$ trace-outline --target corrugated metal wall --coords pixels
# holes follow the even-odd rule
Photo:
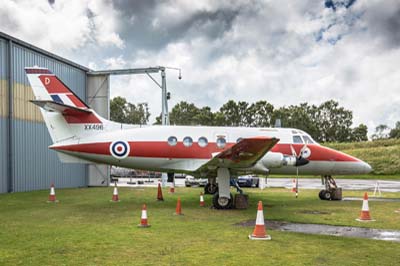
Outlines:
[[[11,74],[12,80],[12,95],[13,113],[11,122],[12,128],[11,152],[12,154],[12,183],[13,191],[27,191],[48,188],[51,182],[55,183],[56,187],[78,187],[87,185],[86,170],[86,166],[81,164],[63,164],[59,161],[55,152],[48,149],[47,147],[52,144],[50,136],[44,123],[38,108],[28,101],[34,99],[33,93],[25,73],[24,68],[34,66],[46,67],[54,73],[81,98],[85,100],[86,80],[86,72],[83,70],[70,65],[21,45],[13,43],[12,48]],[[7,154],[1,154],[0,171],[2,176],[0,180],[0,192],[6,192],[3,187],[7,180]],[[6,115],[0,119],[5,122],[4,125],[0,122],[1,139],[1,144],[9,142],[7,134],[7,124],[8,108],[6,108]],[[2,60],[0,70],[8,65],[7,60]],[[6,41],[0,41],[6,45],[5,51],[7,52],[8,44]],[[5,79],[2,75],[2,79],[7,81],[7,73],[5,70]],[[3,136],[2,126],[6,128]],[[1,100],[8,99],[2,95]],[[2,144],[2,153],[4,149]]]
[[[7,153],[7,126],[8,102],[7,85],[8,87],[7,78],[7,70],[8,72],[7,63],[7,43],[4,39],[0,39],[0,193],[4,193],[7,192],[7,170],[8,166]]]

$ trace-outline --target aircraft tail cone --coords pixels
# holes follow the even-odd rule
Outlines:
[[[181,200],[179,196],[178,198],[176,208],[175,215],[183,215],[181,205]]]
[[[175,191],[174,182],[172,182],[169,192],[170,193],[175,193]]]
[[[200,196],[200,207],[205,207],[204,196],[203,198],[203,194],[201,191]]]
[[[148,224],[147,211],[146,204],[143,204],[141,216],[141,221],[139,225],[138,223],[138,227],[145,228],[145,227],[149,227],[152,225]]]
[[[264,218],[262,202],[260,200],[258,203],[258,208],[256,222],[254,230],[252,234],[247,237],[252,240],[271,240],[271,236],[266,234],[266,231],[264,222]]]
[[[363,201],[362,208],[360,215],[361,216],[357,219],[355,220],[363,222],[364,221],[376,221],[372,219],[371,218],[369,210],[368,200],[368,196],[367,192],[365,192]]]
[[[118,202],[120,201],[119,198],[118,192],[117,183],[115,182],[113,193],[112,200],[110,201],[114,202]]]
[[[296,179],[293,179],[292,182],[292,187],[291,192],[296,193],[297,192],[296,185]]]
[[[57,199],[56,201],[56,196],[55,192],[54,183],[52,183],[50,187],[50,191],[49,195],[48,200],[47,202],[51,203],[55,203],[59,201]]]
[[[158,187],[157,200],[160,201],[164,201],[162,192],[161,185],[162,184],[158,183]]]

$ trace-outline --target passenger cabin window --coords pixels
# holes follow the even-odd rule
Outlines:
[[[236,143],[238,143],[242,140],[244,139],[241,137],[239,137],[236,141]]]
[[[168,144],[171,146],[175,146],[177,143],[177,138],[174,136],[172,136],[168,138]]]
[[[226,139],[223,137],[218,137],[217,140],[216,145],[217,143],[217,147],[221,149],[225,147],[226,143]]]
[[[296,135],[297,136],[293,136],[293,143],[303,143],[303,141],[301,137]]]
[[[198,145],[203,148],[207,146],[208,145],[208,141],[206,137],[200,137],[198,140]]]
[[[185,147],[189,147],[192,146],[193,141],[191,137],[188,136],[183,139],[183,143]]]
[[[310,144],[315,142],[309,137],[310,136],[305,135],[302,136],[306,144]]]

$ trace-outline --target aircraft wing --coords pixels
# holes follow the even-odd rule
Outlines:
[[[266,154],[266,153],[280,140],[276,138],[266,137],[255,137],[242,139],[242,140],[233,146],[221,152],[216,155],[209,161],[205,164],[200,167],[199,171],[206,170],[213,170],[220,167],[229,168],[247,168],[252,166]]]

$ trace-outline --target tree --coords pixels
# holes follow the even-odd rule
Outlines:
[[[248,119],[249,126],[256,127],[270,127],[274,123],[272,120],[274,109],[273,105],[269,103],[266,101],[259,101],[255,103],[252,103],[248,109],[248,113],[251,117],[251,119]]]
[[[239,108],[236,102],[232,100],[230,100],[222,106],[219,111],[217,115],[217,122],[218,126],[239,126],[240,122],[239,112]]]
[[[214,118],[215,120],[215,114],[212,112],[210,107],[206,106],[198,110],[198,113],[195,115],[194,120],[195,120],[197,125],[210,126],[214,125],[215,123]]]
[[[397,121],[395,127],[396,128],[391,129],[389,133],[389,137],[392,138],[400,138],[400,121]]]
[[[138,124],[143,125],[147,124],[148,121],[150,116],[148,105],[147,103],[138,103],[137,106],[133,104],[129,103],[128,103],[126,107],[126,116],[125,123],[132,124]]]
[[[367,141],[368,139],[367,135],[368,131],[367,125],[361,124],[359,126],[352,129],[352,141]]]
[[[320,105],[317,110],[316,117],[316,124],[318,127],[320,132],[319,136],[319,140],[325,142],[332,142],[337,141],[342,142],[351,140],[351,134],[352,116],[352,112],[343,108],[339,106],[338,102],[331,100]]]
[[[384,124],[380,124],[382,125],[378,125],[375,129],[375,134],[372,135],[372,138],[375,139],[384,139],[388,138],[388,131],[390,130],[388,126]]]
[[[252,114],[248,103],[240,100],[237,104],[234,100],[230,100],[222,106],[219,111],[216,115],[216,124],[220,126],[241,126],[245,127],[250,126],[253,122]]]
[[[147,124],[150,116],[148,105],[147,103],[140,103],[136,105],[129,102],[123,97],[118,96],[110,100],[110,119],[113,121],[122,123],[133,124],[138,124],[142,125]]]
[[[192,103],[188,103],[184,101],[181,101],[173,107],[172,111],[170,113],[170,124],[175,125],[197,125],[197,123],[196,119],[194,119],[198,114],[199,116],[200,110]]]
[[[125,110],[127,102],[125,98],[119,96],[112,99],[111,98],[110,105],[110,120],[117,122],[124,123],[125,123]]]

